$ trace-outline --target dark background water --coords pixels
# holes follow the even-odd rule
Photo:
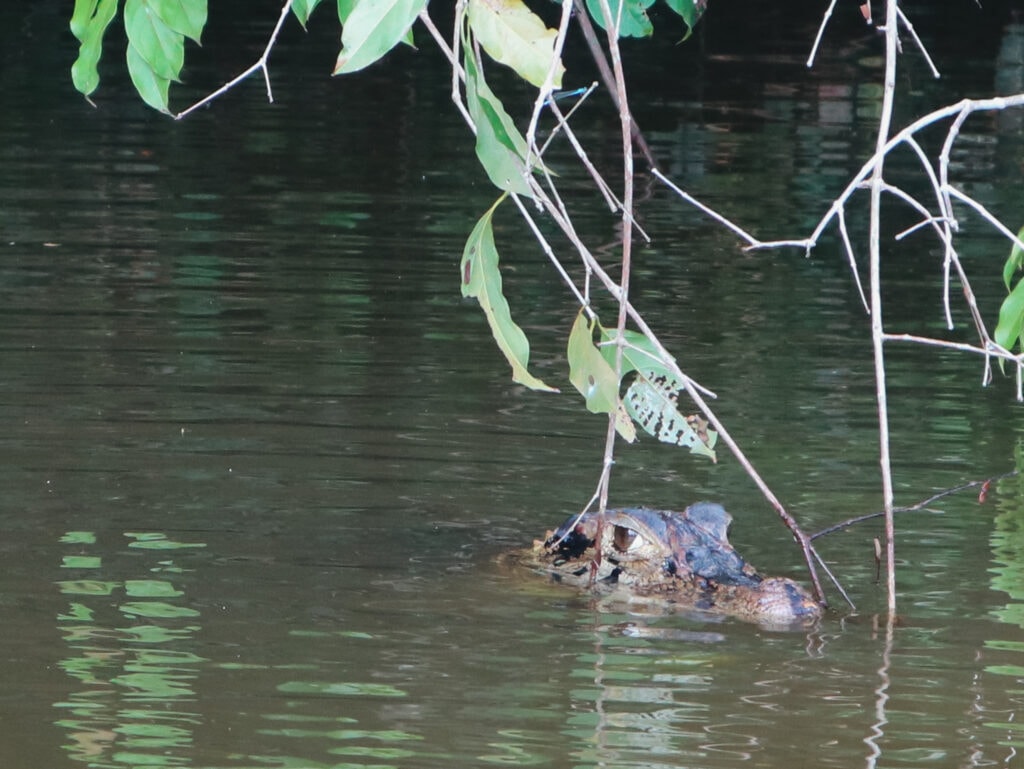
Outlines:
[[[1,9],[0,88],[0,485],[3,620],[0,762],[5,766],[439,766],[490,765],[725,767],[1014,765],[1024,659],[1022,496],[1017,480],[998,483],[983,506],[971,490],[899,520],[901,625],[889,639],[873,617],[884,602],[874,581],[873,523],[824,540],[820,548],[859,606],[856,614],[837,607],[811,634],[790,634],[569,593],[497,570],[494,555],[527,542],[587,501],[597,480],[605,425],[571,391],[562,349],[576,309],[520,223],[506,211],[495,220],[512,309],[534,342],[532,369],[564,394],[536,395],[513,385],[479,310],[459,297],[458,261],[470,228],[496,197],[473,158],[465,128],[449,104],[444,63],[426,39],[354,78],[329,79],[338,41],[326,7],[306,34],[290,23],[271,61],[276,103],[255,79],[185,122],[174,123],[139,104],[112,49],[94,110],[74,94],[67,72],[75,52],[59,2]],[[640,175],[638,209],[655,241],[637,252],[633,297],[689,373],[720,395],[715,406],[771,485],[810,531],[879,507],[869,328],[833,232],[809,260],[797,251],[741,252],[734,238]],[[803,66],[822,9],[719,2],[697,37],[682,46],[666,13],[654,41],[626,45],[635,112],[666,174],[763,238],[805,236],[872,149],[881,74],[880,43],[847,8],[838,11],[814,70]],[[897,502],[909,505],[940,489],[1011,470],[1023,420],[1008,377],[980,389],[980,362],[955,354],[892,346],[889,351]],[[900,123],[956,99],[1024,89],[1024,28],[1006,5],[961,3],[907,9],[945,76],[935,82],[911,49],[902,60]],[[799,552],[729,455],[714,466],[648,439],[620,450],[612,487],[614,503],[680,507],[698,498],[717,498],[735,514],[734,542],[761,570],[802,576]],[[1020,114],[973,118],[955,155],[957,181],[1015,228],[1024,197]],[[179,108],[242,69],[258,55],[278,9],[220,3],[172,98]],[[940,248],[922,234],[886,252],[889,330],[942,334]],[[995,321],[1007,246],[965,213],[961,248],[986,318]],[[617,227],[563,147],[551,153],[589,243],[614,264]],[[618,118],[597,94],[574,123],[596,162],[614,180]],[[593,79],[581,49],[568,51],[570,85]],[[524,115],[530,96],[495,72],[508,105]],[[893,178],[917,190],[911,161],[894,157]],[[915,220],[893,205],[886,222],[893,232]],[[855,239],[865,232],[862,206],[850,220]],[[952,338],[970,339],[962,309]]]

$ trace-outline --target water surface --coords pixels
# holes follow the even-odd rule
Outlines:
[[[267,104],[257,81],[179,125],[140,107],[113,66],[92,110],[74,96],[65,75],[73,50],[46,3],[16,23],[19,47],[5,47],[0,87],[9,108],[0,135],[0,463],[4,617],[1,763],[6,766],[405,767],[508,765],[690,767],[1013,766],[1018,746],[1024,642],[1020,481],[996,483],[983,506],[971,489],[899,520],[901,624],[885,628],[868,524],[823,540],[820,549],[859,607],[852,613],[832,590],[833,612],[809,633],[773,633],[753,625],[573,593],[497,569],[497,553],[526,543],[587,502],[597,478],[605,427],[572,393],[561,352],[576,310],[513,215],[498,214],[497,233],[514,313],[532,336],[534,372],[565,391],[555,397],[515,387],[477,308],[459,298],[457,265],[467,233],[496,196],[466,148],[466,130],[448,104],[442,62],[428,50],[404,51],[357,79],[329,80],[334,30],[289,31],[274,59],[276,104]],[[642,175],[640,213],[655,242],[638,250],[633,296],[690,374],[720,395],[716,407],[772,486],[810,531],[880,506],[868,325],[834,234],[814,254],[740,251],[734,238]],[[711,16],[700,49],[669,38],[628,52],[645,68],[635,87],[638,118],[668,174],[763,238],[805,235],[871,149],[880,74],[877,39],[841,21],[814,71],[802,65],[816,22],[774,13],[742,28]],[[1010,378],[981,390],[978,360],[896,346],[889,351],[898,503],[1011,469],[1022,421]],[[647,440],[619,452],[612,501],[678,508],[701,497],[720,500],[736,517],[732,540],[762,571],[805,577],[792,541],[730,456],[713,465]],[[949,75],[935,84],[917,57],[906,55],[907,119],[938,104],[1019,84],[1021,26],[994,12],[975,22],[984,46],[952,36],[942,13],[915,18]],[[1020,123],[1010,115],[970,122],[956,169],[965,188],[1008,217],[1020,209]],[[892,330],[941,333],[939,250],[921,235],[892,253],[886,268]],[[241,36],[227,49],[209,38],[177,97],[183,100],[249,64],[267,30],[214,18],[211,34]],[[994,320],[1006,247],[966,216],[964,249],[986,317]],[[612,261],[617,229],[563,149],[553,152],[588,239]],[[597,98],[578,117],[577,131],[610,174],[618,141],[615,115]],[[910,180],[910,161],[894,160],[895,177]],[[893,231],[914,220],[894,207]],[[581,58],[569,76],[588,82]]]

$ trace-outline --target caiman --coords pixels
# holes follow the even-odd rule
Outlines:
[[[660,597],[679,606],[723,614],[770,626],[807,624],[821,617],[822,607],[799,583],[784,577],[762,577],[732,546],[727,538],[732,517],[722,506],[708,501],[690,505],[683,513],[641,508],[606,510],[603,526],[597,513],[570,516],[560,527],[530,549],[515,554],[516,561],[548,575],[551,580],[596,590],[624,590],[631,594]]]

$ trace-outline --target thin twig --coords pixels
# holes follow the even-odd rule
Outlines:
[[[893,513],[898,514],[920,511],[928,507],[939,500],[966,490],[990,484],[994,482],[1019,475],[1019,471],[1014,470],[1009,472],[982,480],[971,481],[936,493],[929,497],[909,506],[893,507]],[[883,517],[886,512],[881,511],[848,518],[809,535],[812,540],[845,530],[861,523]]]
[[[834,10],[837,4],[838,0],[832,0],[825,11],[821,24],[819,26],[812,48],[806,63],[806,67],[811,68],[814,62],[818,48],[823,37],[826,28]]]
[[[569,141],[581,163],[588,172],[602,194],[611,211],[623,211],[623,205],[607,183],[593,165],[584,149],[568,123],[568,115],[563,116],[556,103],[552,102],[549,106],[558,123],[555,129],[542,146],[538,154],[542,156],[559,130],[564,131],[566,137]],[[639,223],[633,218],[632,223],[636,230],[647,243],[651,243],[651,238]],[[598,84],[593,83],[584,96],[589,95]]]
[[[453,47],[449,46],[430,17],[428,12],[425,8],[418,16],[450,63],[452,67],[452,83],[451,96],[452,100],[472,132],[476,135],[476,127],[465,105],[462,100],[459,85],[460,81],[465,81],[465,73],[458,60],[458,50],[460,38],[458,15],[453,36]]]
[[[622,168],[623,172],[622,221],[620,278],[618,295],[617,342],[615,349],[614,366],[616,381],[621,379],[626,321],[631,271],[632,251],[634,170],[633,153],[633,121],[629,110],[625,79],[618,42],[623,4],[619,3],[613,16],[608,0],[600,0],[613,71],[615,99],[619,112],[622,140]],[[611,468],[614,461],[614,449],[617,432],[618,411],[620,405],[618,400],[609,414],[606,437],[599,509],[602,516],[606,510]]]
[[[467,106],[463,101],[459,83],[466,80],[465,71],[458,65],[459,59],[459,53],[462,43],[465,13],[465,0],[459,0],[456,5],[453,23],[453,30],[450,60],[453,64],[451,91],[451,99],[458,109],[469,126],[473,134],[477,135],[477,128],[468,110]],[[438,31],[438,38],[442,39]],[[424,10],[424,15],[428,12]]]
[[[762,245],[760,241],[722,215],[699,201],[691,195],[680,188],[661,173],[656,167],[650,171],[654,177],[658,179],[685,201],[697,208],[708,216],[732,231],[751,246],[758,246]]]
[[[918,36],[913,25],[901,9],[897,5],[897,12],[900,20],[906,28],[925,58],[926,61],[936,79],[940,78],[940,74],[923,43]]]
[[[532,164],[530,155],[535,147],[537,126],[540,114],[553,89],[555,76],[561,63],[561,56],[567,33],[573,7],[571,2],[563,2],[559,28],[554,42],[552,58],[543,83],[538,92],[533,108],[526,135],[526,142],[528,148],[526,162],[527,168]]]
[[[602,81],[618,110],[617,95],[614,75],[598,39],[597,34],[590,19],[586,3],[582,0],[573,0],[575,15],[589,50],[597,68]],[[644,156],[650,168],[654,168],[658,165],[652,152],[635,121],[631,119],[633,141]]]
[[[870,313],[870,307],[866,296],[864,290],[857,265],[852,243],[848,231],[846,223],[845,210],[841,210],[838,215],[838,227],[847,255],[851,272],[853,276],[862,304],[866,312]]]
[[[511,197],[550,261],[564,282],[576,298],[577,301],[590,317],[596,317],[589,305],[589,301],[579,290],[572,279],[568,274],[525,206],[517,193],[511,193]]]
[[[267,94],[268,102],[273,103],[273,98],[268,67],[269,56],[274,45],[293,4],[293,0],[286,0],[274,29],[261,55],[256,62],[241,74],[218,89],[174,116],[174,120],[180,120],[201,107],[209,103],[230,90],[257,71],[263,72]]]

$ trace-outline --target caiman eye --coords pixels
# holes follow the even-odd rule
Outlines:
[[[613,545],[618,552],[624,553],[643,546],[643,539],[634,530],[621,526],[615,526],[613,534]]]

